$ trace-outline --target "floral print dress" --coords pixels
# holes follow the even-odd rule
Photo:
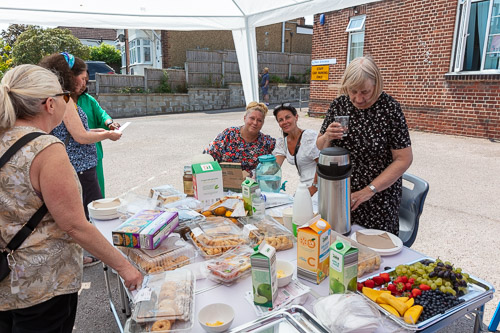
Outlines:
[[[332,140],[330,145],[347,149],[350,153],[350,157],[353,168],[351,179],[351,193],[361,190],[368,185],[390,165],[393,160],[391,150],[403,149],[411,146],[410,136],[404,115],[398,102],[383,91],[379,98],[370,108],[361,110],[356,108],[347,96],[341,96],[334,100],[331,104],[319,133],[324,134],[328,126],[334,121],[334,117],[338,115],[349,115],[349,127],[347,136],[339,140]],[[351,212],[351,221],[364,227],[384,230],[399,235],[399,209],[402,192],[402,177],[388,188],[375,194],[371,199],[363,203],[355,210]]]
[[[276,140],[270,136],[259,132],[258,138],[252,142],[246,142],[241,136],[241,127],[229,127],[219,134],[209,146],[205,152],[211,155],[217,162],[240,162],[242,166],[242,169],[250,173],[258,166],[258,157],[262,155],[271,154],[275,147]]]

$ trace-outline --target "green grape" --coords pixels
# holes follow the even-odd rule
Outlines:
[[[457,268],[453,271],[455,271],[455,273],[461,273],[462,271],[462,269],[461,268]]]
[[[441,278],[437,278],[435,281],[435,282],[437,286],[441,286],[442,284],[442,279]]]
[[[399,276],[403,273],[401,273],[401,269],[396,268],[396,271],[395,269],[397,276]]]
[[[400,270],[405,267],[403,266],[405,265],[398,265],[397,267],[396,265],[396,270]]]
[[[418,271],[417,272],[421,275],[425,274],[425,273],[424,269],[418,269]]]
[[[432,283],[430,286],[432,290],[435,290],[437,287],[436,283]]]
[[[452,264],[448,261],[445,261],[444,264],[446,265],[450,265]]]
[[[452,282],[446,281],[444,285],[447,287],[451,287],[452,284],[450,283]]]
[[[407,273],[407,268],[402,268],[401,271],[404,275],[405,274]]]
[[[428,285],[429,283],[429,281],[427,279],[423,278],[421,280],[422,285],[423,284],[424,284]]]
[[[429,265],[426,269],[427,273],[429,273],[433,271],[433,267],[429,267]]]
[[[425,273],[421,276],[425,279],[429,279],[429,278],[428,274]]]
[[[465,281],[468,281],[469,277],[470,276],[466,273],[463,273],[462,276]]]
[[[415,280],[419,277],[417,275],[413,274],[409,277],[415,279]]]
[[[447,289],[446,288],[445,286],[441,286],[440,288],[441,292],[445,293]]]
[[[442,260],[438,258],[438,260],[437,258],[435,262],[437,262],[435,263],[442,262]]]
[[[454,296],[456,296],[456,291],[452,289],[451,289],[450,293]]]

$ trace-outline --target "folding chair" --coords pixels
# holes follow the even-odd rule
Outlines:
[[[497,307],[490,323],[488,327],[488,330],[492,332],[496,332],[498,326],[500,321],[500,302]]]
[[[402,199],[399,211],[399,237],[407,247],[411,247],[415,240],[418,232],[419,220],[429,188],[429,184],[424,180],[416,176],[406,173],[403,174],[403,179],[412,184],[413,184],[413,188],[405,187],[405,181],[403,181]]]

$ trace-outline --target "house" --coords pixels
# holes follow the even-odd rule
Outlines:
[[[384,80],[384,90],[400,102],[410,128],[430,132],[496,139],[500,139],[500,22],[500,2],[496,0],[435,0],[431,1],[415,0],[384,0],[364,5],[315,15],[312,48],[312,61],[335,59],[335,64],[328,64],[329,75],[327,80],[311,81],[310,115],[322,115],[328,108],[330,103],[337,95],[336,87],[349,61],[360,55],[371,55],[381,70]]]
[[[116,29],[85,28],[79,27],[68,27],[60,26],[57,28],[64,29],[68,29],[74,36],[80,40],[83,45],[92,46],[98,46],[103,43],[108,44],[114,46],[116,45]]]
[[[220,50],[235,50],[231,31],[166,31],[144,30],[128,30],[130,72],[136,74],[142,74],[145,67],[154,68],[183,68],[186,60],[186,50],[193,49]],[[312,27],[305,24],[304,18],[257,28],[256,31],[258,51],[269,51],[310,54],[312,45]],[[119,46],[122,52],[122,72],[125,73],[126,63],[125,30],[118,30]]]

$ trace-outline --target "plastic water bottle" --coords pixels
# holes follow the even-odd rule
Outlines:
[[[292,223],[293,231],[295,238],[297,235],[297,228],[301,226],[306,223],[314,217],[313,210],[312,199],[310,193],[306,184],[300,183],[296,191],[294,199],[293,210]]]
[[[265,203],[261,196],[261,190],[257,189],[254,194],[252,198],[252,206],[253,214],[251,215],[258,217],[263,217],[265,214]]]

